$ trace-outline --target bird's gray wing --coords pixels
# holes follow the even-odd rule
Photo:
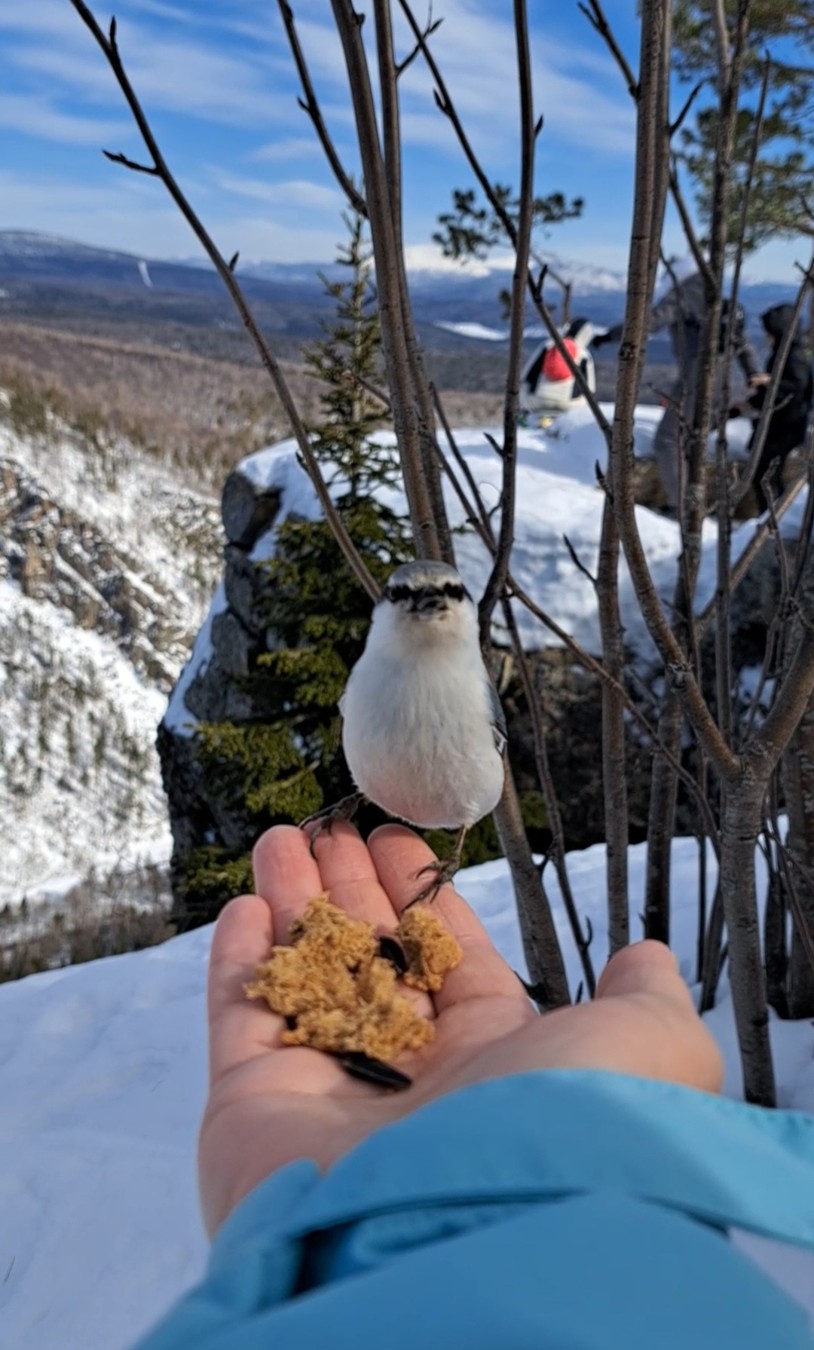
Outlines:
[[[507,725],[504,711],[497,691],[491,679],[488,679],[488,688],[490,701],[491,725],[495,747],[501,757],[505,755],[508,738]]]

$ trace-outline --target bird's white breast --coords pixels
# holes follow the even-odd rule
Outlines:
[[[493,743],[489,692],[478,650],[451,644],[448,650],[433,651],[429,658],[403,650],[372,650],[369,644],[350,676],[341,706],[343,715],[343,746],[348,764],[359,790],[389,813],[424,828],[454,828],[475,823],[495,807],[503,788],[503,762]],[[416,631],[419,644],[424,635]]]

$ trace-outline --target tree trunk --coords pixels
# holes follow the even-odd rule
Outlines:
[[[549,903],[543,887],[540,871],[534,862],[529,848],[517,793],[511,770],[507,763],[503,796],[494,813],[494,818],[502,848],[509,865],[515,892],[522,938],[530,982],[536,989],[535,1000],[547,1009],[569,1005],[570,996],[563,958]]]
[[[764,924],[764,945],[767,991],[767,1002],[779,1016],[786,1017],[788,1013],[786,986],[788,961],[787,956],[787,908],[785,903],[783,882],[774,858],[770,857]]]
[[[604,667],[617,683],[617,688],[602,682],[602,765],[605,808],[606,863],[609,949],[611,955],[630,942],[628,890],[628,844],[629,824],[626,770],[625,719],[624,701],[619,690],[623,677],[625,658],[618,592],[619,538],[612,506],[612,474],[609,466],[606,500],[604,504],[597,583],[597,591]]]
[[[786,988],[789,1016],[797,1018],[814,1016],[814,965],[810,958],[810,943],[805,942],[807,934],[814,942],[814,700],[810,700],[799,726],[791,740],[782,761],[782,779],[788,822],[787,850],[789,857],[790,883],[794,890],[795,904],[792,908],[792,941]]]
[[[759,930],[754,861],[755,842],[761,825],[761,809],[765,786],[750,773],[729,785],[726,792],[721,834],[720,889],[729,941],[729,971],[744,1081],[744,1094],[747,1102],[773,1107],[776,1103],[774,1075],[768,1029],[768,1009]]]
[[[667,757],[657,753],[653,763],[648,820],[648,835],[644,920],[645,937],[670,944],[670,900],[671,844],[674,831],[677,790],[677,776]],[[675,691],[667,688],[659,722],[659,738],[674,759],[679,759],[683,714]]]

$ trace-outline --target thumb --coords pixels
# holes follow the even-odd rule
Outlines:
[[[654,940],[645,940],[621,949],[614,954],[599,979],[597,989],[597,998],[609,998],[634,994],[655,994],[662,997],[675,997],[685,1003],[691,1004],[690,992],[679,973],[676,957],[665,944]]]

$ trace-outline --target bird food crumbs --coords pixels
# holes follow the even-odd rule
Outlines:
[[[379,955],[379,941],[371,924],[351,919],[323,894],[311,901],[303,917],[291,926],[291,945],[273,947],[268,959],[257,967],[254,980],[244,987],[248,999],[265,999],[271,1010],[285,1017],[284,1044],[303,1045],[336,1054],[355,1052],[386,1062],[406,1050],[418,1049],[433,1038],[434,1027],[399,989],[397,972],[391,961]],[[403,981],[417,989],[438,991],[446,973],[457,965],[463,953],[455,940],[429,911],[410,910],[395,932],[408,961]]]
[[[404,982],[414,988],[435,993],[440,990],[448,971],[456,967],[462,958],[462,951],[456,940],[428,908],[412,907],[403,916],[395,932],[402,944],[408,967],[403,976]]]

